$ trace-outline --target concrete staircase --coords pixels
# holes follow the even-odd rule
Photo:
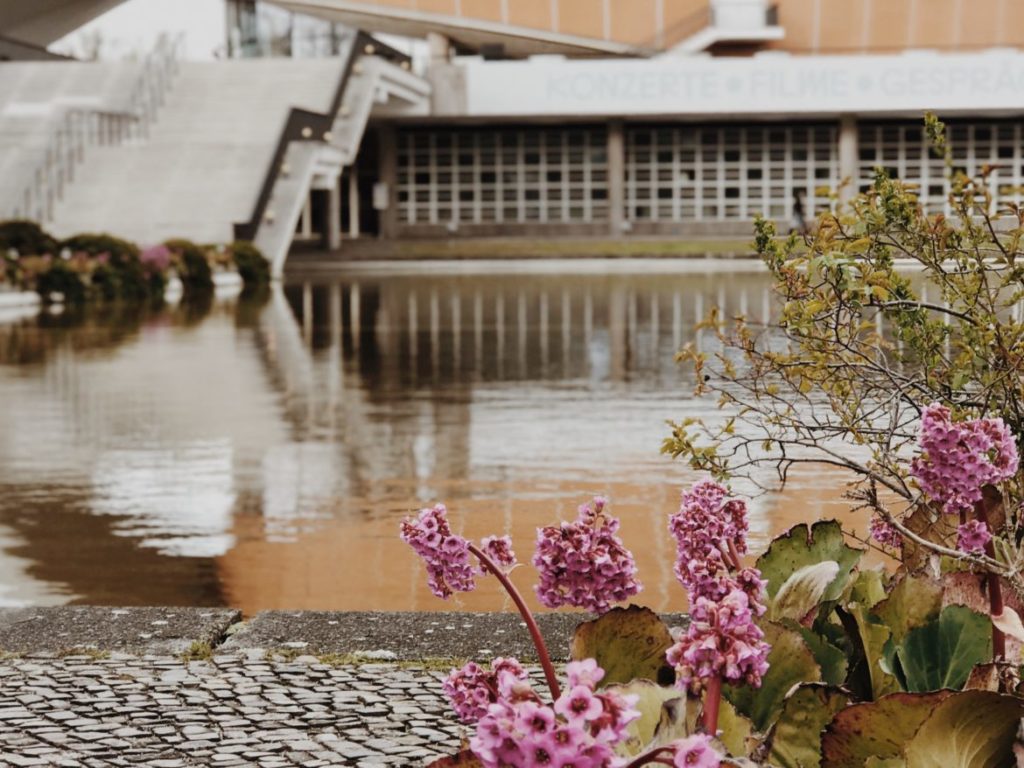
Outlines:
[[[329,107],[343,67],[339,59],[258,59],[182,63],[170,94],[147,138],[129,145],[93,148],[81,167],[77,182],[70,186],[56,208],[50,228],[59,235],[90,231],[109,231],[147,244],[173,237],[185,237],[202,242],[226,242],[232,240],[232,224],[249,216],[285,119],[293,106],[320,112]]]

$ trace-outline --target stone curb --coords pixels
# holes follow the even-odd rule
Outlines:
[[[528,662],[537,660],[526,626],[517,614],[449,612],[444,613],[265,611],[242,623],[239,610],[218,608],[106,607],[66,606],[60,607],[0,609],[0,652],[33,656],[57,656],[83,652],[115,652],[142,655],[179,655],[195,647],[221,652],[240,652],[255,649],[313,656],[354,656],[353,660],[410,661],[429,659],[484,659],[494,656],[514,656]],[[577,624],[591,617],[583,613],[547,613],[538,615],[538,624],[555,661],[564,661],[568,657],[570,637]],[[672,614],[662,616],[670,626],[685,626],[686,615]]]

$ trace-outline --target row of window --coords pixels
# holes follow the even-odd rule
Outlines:
[[[540,127],[408,129],[399,132],[397,196],[401,224],[576,222],[587,223],[609,220],[607,130],[603,127]],[[832,123],[785,126],[632,126],[625,128],[624,213],[626,220],[670,222],[748,220],[761,213],[784,221],[792,218],[798,199],[806,215],[828,208],[841,181],[838,154],[838,127]],[[920,123],[862,123],[859,127],[858,187],[867,188],[877,167],[919,186],[923,203],[936,210],[945,206],[948,193],[945,162],[931,154]],[[974,176],[987,166],[995,168],[990,177],[993,193],[1002,201],[1020,202],[1024,181],[1024,135],[1020,125],[1011,122],[953,123],[947,129],[953,164]]]

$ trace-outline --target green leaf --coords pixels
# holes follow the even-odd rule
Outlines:
[[[800,568],[792,574],[779,589],[771,603],[769,610],[769,619],[775,621],[780,621],[784,619],[792,619],[799,622],[814,608],[818,605],[827,588],[837,577],[840,567],[836,561],[827,560]]]
[[[825,729],[821,737],[822,753],[821,768],[863,768],[869,758],[884,760],[902,757],[904,748],[938,704],[954,693],[948,691],[936,691],[922,694],[896,693],[888,695],[876,701],[856,704],[839,711]]]
[[[787,696],[780,716],[768,737],[771,765],[781,768],[818,768],[821,760],[821,735],[823,730],[832,720],[836,713],[845,708],[850,700],[847,694],[822,684],[802,684]]]
[[[571,643],[570,656],[574,661],[593,657],[605,672],[601,686],[617,683],[627,683],[637,678],[668,683],[674,681],[674,673],[665,660],[665,653],[673,643],[668,627],[651,609],[632,605],[627,608],[615,608],[596,619],[582,623],[577,627]]]
[[[686,721],[687,711],[687,700],[685,692],[677,688],[660,686],[653,682],[640,679],[628,683],[609,686],[608,690],[623,695],[633,695],[638,697],[634,707],[642,716],[627,727],[627,737],[616,750],[620,756],[631,756],[640,754],[651,745],[669,742],[686,736],[689,732]]]
[[[901,644],[909,631],[927,624],[938,616],[942,605],[942,588],[940,584],[925,577],[912,576],[908,574],[898,581],[886,599],[873,607],[872,612],[889,628],[894,644]]]
[[[905,750],[907,768],[932,768],[936,766],[968,766],[972,768],[1001,768],[1013,764],[1013,747],[1017,730],[1024,712],[1024,699],[987,691],[966,691],[952,695],[940,704],[911,739]]]
[[[880,758],[875,756],[871,756],[864,762],[864,768],[906,768],[906,762],[901,758]]]
[[[988,616],[976,613],[963,606],[946,606],[938,616],[926,625],[909,631],[902,643],[896,646],[896,653],[909,691],[926,691],[962,688],[975,665],[991,660],[992,651],[991,640],[992,625]]]
[[[851,582],[845,597],[847,602],[854,602],[869,608],[874,606],[886,598],[885,580],[887,575],[881,570],[875,568],[858,572]]]
[[[749,718],[758,731],[767,732],[779,715],[782,703],[789,691],[800,682],[821,682],[821,671],[811,651],[799,633],[775,623],[769,622],[762,627],[765,632],[765,640],[772,646],[768,658],[769,668],[762,681],[762,686],[756,689],[750,686],[724,686],[723,694],[735,707],[739,713]]]
[[[844,651],[813,629],[804,627],[792,622],[784,622],[784,626],[798,632],[811,651],[821,670],[822,680],[830,685],[839,686],[845,682],[848,669],[847,657]]]
[[[836,600],[842,593],[848,582],[851,571],[863,552],[846,544],[839,524],[835,521],[818,521],[809,528],[806,524],[797,525],[784,534],[776,538],[757,562],[757,566],[768,583],[767,590],[769,597],[774,598],[790,576],[803,567],[831,560],[839,565],[837,576],[821,596],[823,601]]]
[[[886,664],[886,646],[890,639],[890,630],[870,614],[866,606],[851,604],[846,609],[837,610],[854,650],[854,659],[849,672],[849,681],[851,688],[859,697],[877,699],[883,696],[900,690],[900,685]]]
[[[720,704],[718,726],[720,733],[720,739],[730,754],[736,756],[743,756],[748,755],[750,743],[754,732],[753,725],[749,719],[738,713],[733,705],[727,700],[723,698]]]

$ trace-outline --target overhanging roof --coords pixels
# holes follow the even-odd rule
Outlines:
[[[126,0],[0,0],[0,31],[7,38],[31,45],[45,47],[86,24],[94,18],[123,3]]]
[[[374,32],[390,33],[411,37],[422,37],[431,32],[445,35],[462,48],[478,51],[485,46],[501,45],[506,56],[523,57],[539,54],[559,54],[576,57],[645,56],[653,52],[626,43],[566,34],[495,22],[345,0],[270,0],[273,4],[283,8]]]

